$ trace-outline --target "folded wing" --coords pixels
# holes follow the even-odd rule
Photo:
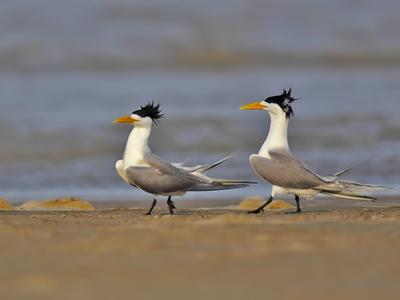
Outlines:
[[[131,184],[139,187],[145,191],[154,194],[169,194],[190,191],[199,191],[218,190],[238,188],[247,186],[250,182],[244,181],[227,180],[221,179],[216,179],[206,176],[204,172],[226,160],[226,159],[220,161],[214,164],[205,165],[195,169],[194,171],[175,166],[163,160],[157,156],[152,154],[149,154],[144,157],[144,160],[149,167],[144,167],[134,166],[127,169],[126,173],[128,180]]]
[[[257,174],[265,180],[276,186],[295,189],[307,189],[316,187],[328,183],[324,179],[311,171],[302,163],[291,155],[285,152],[273,151],[269,152],[271,158],[267,158],[259,155],[252,155],[250,158],[250,163]]]
[[[351,169],[351,168],[339,172],[334,176],[326,177],[320,176],[308,169],[305,165],[290,154],[285,152],[273,151],[269,151],[270,159],[259,155],[252,155],[250,158],[250,163],[258,175],[267,181],[274,185],[289,189],[297,189],[302,190],[309,189],[324,194],[333,195],[344,198],[367,200],[374,200],[375,198],[364,194],[376,192],[389,189],[383,186],[366,184],[341,180],[337,178]]]

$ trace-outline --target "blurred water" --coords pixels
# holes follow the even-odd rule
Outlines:
[[[154,152],[171,161],[180,161],[190,157],[193,163],[207,162],[235,152],[235,157],[212,175],[249,179],[256,179],[248,164],[248,156],[258,151],[267,133],[268,120],[264,112],[239,112],[238,107],[250,101],[260,100],[291,86],[295,96],[303,99],[294,104],[295,116],[290,125],[290,142],[293,152],[315,169],[326,174],[362,161],[369,161],[351,173],[353,179],[397,186],[399,181],[400,120],[400,62],[399,3],[395,1],[320,1],[314,0],[292,1],[105,1],[2,1],[0,8],[0,30],[2,38],[0,45],[0,186],[1,194],[15,200],[48,196],[73,195],[98,199],[123,199],[146,196],[125,185],[114,172],[114,162],[122,156],[129,128],[110,124],[115,117],[131,112],[152,99],[162,103],[166,116],[153,131],[151,145]],[[240,192],[244,194],[267,192],[267,184]],[[214,197],[225,197],[225,192],[210,194]]]

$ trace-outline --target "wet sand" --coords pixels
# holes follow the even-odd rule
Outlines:
[[[348,207],[306,206],[304,213],[296,215],[281,211],[268,211],[260,215],[248,215],[240,211],[224,209],[195,209],[191,207],[209,204],[194,202],[185,204],[177,201],[177,206],[184,207],[174,216],[167,215],[166,205],[161,205],[154,216],[143,216],[144,209],[106,208],[111,203],[99,205],[97,210],[85,212],[39,212],[17,211],[0,213],[0,299],[231,299],[397,299],[400,291],[400,207],[363,204],[362,208],[356,206]]]

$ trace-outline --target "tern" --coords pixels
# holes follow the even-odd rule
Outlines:
[[[190,191],[208,191],[232,189],[245,187],[254,182],[235,180],[212,178],[204,174],[209,170],[225,162],[230,156],[214,163],[190,167],[184,166],[184,163],[168,163],[151,152],[148,142],[153,127],[164,115],[160,109],[160,105],[151,102],[130,114],[116,119],[113,123],[121,123],[133,125],[133,128],[129,136],[123,157],[123,159],[116,162],[116,168],[117,172],[122,179],[129,184],[146,192],[154,195],[152,204],[146,215],[150,215],[157,203],[158,196],[168,196],[167,202],[170,214],[174,214],[175,205],[172,200],[172,196],[181,196]]]
[[[267,137],[258,154],[252,154],[249,158],[250,164],[257,175],[266,181],[272,184],[272,192],[268,200],[263,205],[256,209],[248,212],[256,214],[262,212],[265,207],[272,202],[276,195],[294,195],[296,203],[296,213],[301,213],[300,201],[300,197],[311,199],[320,193],[345,198],[367,200],[373,201],[375,198],[364,194],[388,189],[383,186],[373,185],[341,180],[339,177],[353,168],[351,168],[338,172],[331,176],[321,176],[312,171],[302,162],[294,157],[290,151],[287,137],[289,120],[293,113],[292,102],[298,99],[291,96],[291,89],[285,90],[279,95],[269,97],[264,101],[252,103],[242,106],[240,110],[263,110],[269,113],[270,119],[270,128]]]

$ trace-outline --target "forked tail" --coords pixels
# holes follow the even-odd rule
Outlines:
[[[337,183],[332,187],[337,188],[337,190],[333,189],[321,189],[321,193],[329,195],[332,195],[343,198],[354,199],[374,201],[376,198],[372,196],[366,195],[373,193],[388,190],[392,188],[384,186],[378,185],[364,184],[355,182],[338,180]]]
[[[177,163],[172,163],[173,166],[178,168],[187,172],[202,174],[210,170],[211,169],[216,167],[223,163],[232,157],[232,155],[230,155],[214,163],[210,163],[203,165],[189,166],[185,166],[185,162]]]
[[[246,187],[252,184],[257,184],[257,182],[249,181],[237,180],[221,179],[209,178],[213,180],[212,181],[211,183],[199,183],[191,187],[188,191],[209,191],[224,190],[242,188]]]
[[[196,172],[200,173],[204,173],[210,170],[211,169],[216,167],[223,163],[232,157],[232,155],[230,155],[214,163],[207,164],[203,166],[196,170]]]

